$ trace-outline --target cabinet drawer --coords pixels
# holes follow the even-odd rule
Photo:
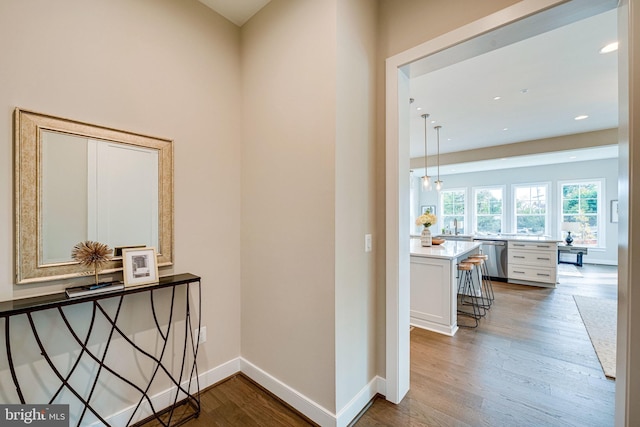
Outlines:
[[[556,262],[556,256],[555,252],[547,251],[530,251],[515,249],[513,249],[508,251],[508,261],[509,265],[521,265],[538,267],[555,268]]]
[[[556,268],[541,268],[526,266],[510,265],[508,269],[508,279],[514,279],[531,281],[536,282],[551,283],[556,284]]]
[[[531,242],[513,241],[509,241],[508,246],[509,251],[514,250],[524,250],[547,251],[551,252],[555,254],[557,250],[557,242]]]

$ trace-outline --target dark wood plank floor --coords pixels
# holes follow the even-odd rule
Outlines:
[[[574,294],[615,299],[617,292],[617,273],[615,267],[586,265],[560,277],[560,283],[556,289],[549,289],[501,283],[495,283],[496,302],[477,330],[462,329],[452,338],[416,328],[411,331],[411,390],[399,405],[394,405],[381,398],[376,398],[371,406],[354,425],[359,427],[374,426],[581,426],[605,427],[613,425],[615,383],[604,376],[573,299]],[[208,426],[305,426],[313,425],[244,377],[237,376],[202,394],[203,412],[199,419],[187,423],[187,427]]]

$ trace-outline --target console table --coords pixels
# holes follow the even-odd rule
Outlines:
[[[130,408],[127,425],[144,416],[143,407],[153,414],[136,423],[140,424],[153,420],[163,426],[177,426],[200,414],[200,403],[197,365],[198,337],[194,337],[194,329],[200,330],[201,302],[201,278],[190,273],[160,277],[159,283],[125,288],[118,291],[93,294],[81,297],[67,298],[64,292],[50,295],[0,302],[0,319],[4,320],[6,358],[18,401],[5,403],[34,403],[39,404],[70,403],[60,401],[60,393],[72,394],[75,399],[73,403],[81,408],[76,425],[80,427],[87,412],[92,413],[100,424],[109,426],[108,414],[100,413],[96,406],[96,386],[108,376],[109,386],[115,386],[119,390],[126,389],[139,398],[137,404]],[[26,402],[25,393],[35,384],[21,382],[15,361],[22,361],[21,355],[13,352],[14,345],[28,339],[35,340],[41,356],[59,383],[56,391],[51,394],[49,402]],[[131,328],[131,324],[123,325],[121,319],[123,301],[133,294],[148,293],[148,305],[139,310],[149,310],[158,336],[155,354],[142,348],[138,343],[124,332],[123,327]],[[48,311],[52,316],[58,315],[73,338],[75,348],[68,351],[75,359],[61,370],[54,362],[55,351],[46,347],[45,331],[39,331],[33,316],[35,312]],[[117,366],[109,366],[106,360],[111,344],[117,338],[120,345],[127,345],[138,359],[144,359],[154,366],[145,384],[136,383],[119,372]],[[171,401],[167,408],[155,408],[150,395],[153,380],[171,383]],[[80,304],[91,304],[91,317],[82,325],[74,325],[63,308]],[[31,330],[31,336],[12,337],[11,325],[14,321],[23,322],[25,316]],[[90,384],[72,385],[80,381],[73,378],[74,374],[86,375],[86,363],[91,363],[95,372]],[[197,307],[192,307],[189,289],[194,287],[197,294]],[[153,296],[163,289],[171,296],[162,298],[162,305]],[[168,320],[163,326],[159,320],[159,309]],[[107,324],[106,328],[96,327],[96,317]],[[109,313],[109,309],[104,306],[108,300],[111,307],[115,306],[115,313]],[[171,326],[184,321],[184,330]],[[185,296],[182,300],[178,291],[182,286]],[[100,343],[101,351],[94,350],[96,342]],[[40,370],[44,364],[37,362]],[[78,330],[86,330],[81,336]]]
[[[586,247],[562,245],[558,245],[558,263],[572,264],[577,266],[582,267],[583,263],[583,255],[588,255],[588,248]],[[575,255],[575,261],[571,260],[567,260],[563,255]]]

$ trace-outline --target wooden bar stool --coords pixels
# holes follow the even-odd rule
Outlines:
[[[480,312],[480,308],[478,304],[473,303],[474,296],[473,281],[473,276],[474,264],[465,262],[460,262],[457,267],[459,273],[458,294],[460,296],[457,313],[461,315],[471,317],[475,323],[474,325],[467,325],[459,324],[460,327],[476,328],[479,324],[479,320],[482,316]],[[471,306],[472,312],[460,309],[460,305],[464,305]],[[471,304],[465,301],[465,295],[470,295],[472,300]]]
[[[489,274],[487,263],[489,257],[485,254],[475,254],[470,256],[470,258],[479,258],[483,260],[482,268],[483,284],[484,289],[485,287],[486,294],[491,304],[495,299],[491,278]]]
[[[479,306],[483,311],[482,316],[486,315],[486,311],[490,308],[491,303],[489,299],[486,294],[487,293],[483,288],[483,272],[482,267],[484,263],[484,260],[480,258],[474,258],[470,257],[462,261],[464,262],[473,264],[475,268],[473,276],[477,279],[477,286],[472,287],[474,291],[473,295],[474,297],[473,302],[479,305]]]

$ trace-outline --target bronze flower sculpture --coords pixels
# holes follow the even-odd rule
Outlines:
[[[99,242],[91,241],[84,241],[75,245],[71,253],[72,258],[81,264],[87,266],[93,266],[94,270],[96,284],[98,284],[98,277],[99,271],[102,267],[111,257],[112,250],[106,245]]]

